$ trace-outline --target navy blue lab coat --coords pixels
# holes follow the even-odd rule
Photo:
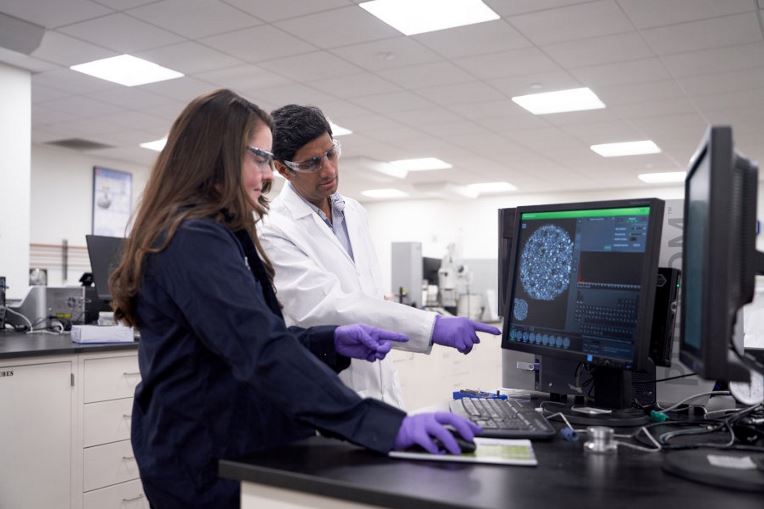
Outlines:
[[[217,461],[222,458],[235,458],[271,446],[310,436],[318,430],[380,452],[390,450],[405,413],[376,399],[363,399],[341,383],[335,373],[348,365],[350,360],[334,352],[334,327],[286,328],[275,295],[251,240],[244,232],[235,233],[212,219],[185,220],[165,250],[146,256],[144,274],[134,305],[140,330],[139,361],[142,380],[136,389],[132,421],[132,444],[147,497],[155,509],[239,507],[239,483],[217,477]]]

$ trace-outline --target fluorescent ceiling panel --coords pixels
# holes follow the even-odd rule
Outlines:
[[[348,129],[333,123],[334,122],[330,122],[330,126],[332,131],[333,136],[335,137],[352,134],[352,131]]]
[[[637,155],[661,153],[660,148],[651,140],[643,140],[639,141],[625,142],[593,145],[589,148],[603,157],[613,157]]]
[[[412,35],[495,20],[501,17],[480,0],[374,0],[358,4],[364,9],[385,23],[406,35]]]
[[[426,171],[452,168],[452,165],[439,159],[431,157],[425,158],[408,159],[392,161],[389,163],[394,169],[408,172],[411,171]]]
[[[102,59],[71,66],[70,69],[101,79],[117,83],[129,87],[168,80],[183,77],[182,73],[164,67],[149,61],[125,54],[119,56]]]
[[[587,87],[532,94],[512,97],[512,101],[519,105],[533,114],[538,115],[567,112],[600,109],[605,108],[605,105],[592,90]]]
[[[638,178],[644,182],[649,183],[669,183],[684,182],[686,175],[686,171],[678,171],[676,172],[663,172],[639,174]]]
[[[140,144],[140,147],[160,152],[164,147],[167,141],[167,137],[161,139],[143,143]]]
[[[402,198],[408,197],[408,193],[392,188],[383,188],[381,189],[374,189],[362,191],[361,194],[364,196],[371,198],[385,199]]]

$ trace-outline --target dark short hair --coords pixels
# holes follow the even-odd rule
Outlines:
[[[273,146],[272,150],[276,160],[286,160],[291,161],[298,150],[310,142],[327,133],[332,137],[332,132],[330,124],[320,109],[313,106],[305,106],[290,104],[274,110],[271,114],[274,123],[273,134]]]

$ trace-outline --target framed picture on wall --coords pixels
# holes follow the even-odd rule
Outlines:
[[[123,237],[127,234],[126,228],[130,218],[132,202],[132,173],[95,166],[93,170],[92,233],[96,235]]]

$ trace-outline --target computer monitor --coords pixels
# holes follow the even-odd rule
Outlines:
[[[111,273],[116,267],[120,260],[124,238],[92,235],[86,235],[86,242],[88,250],[95,287],[99,299],[110,301],[112,299],[108,282]]]
[[[631,371],[642,368],[648,358],[664,203],[656,198],[537,206],[518,207],[514,218],[516,234],[512,240],[508,261],[502,347],[538,355],[579,361],[578,369],[590,369],[593,382],[594,406],[607,410],[603,412],[588,407],[576,422],[632,425],[645,422],[644,412],[632,412]]]
[[[737,347],[733,342],[739,309],[754,298],[755,274],[764,271],[763,255],[755,249],[758,170],[756,164],[735,153],[731,128],[726,126],[712,126],[707,130],[697,151],[691,159],[685,183],[684,239],[682,264],[684,271],[681,322],[680,361],[700,376],[709,380],[744,381],[749,380],[749,372],[746,366],[756,368],[755,361],[745,357],[742,344]]]

